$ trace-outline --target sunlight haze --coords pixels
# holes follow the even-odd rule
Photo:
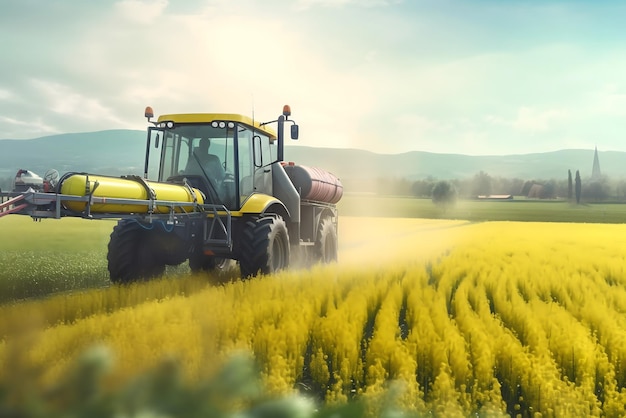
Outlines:
[[[356,148],[382,153],[417,151],[479,155],[523,154],[573,148],[626,151],[626,33],[623,29],[626,6],[623,2],[460,0],[426,1],[362,0],[226,1],[129,0],[88,2],[75,0],[4,0],[0,17],[0,43],[3,53],[0,69],[0,139],[29,139],[59,133],[99,131],[109,129],[145,129],[144,106],[151,105],[157,114],[196,112],[241,113],[262,121],[275,119],[284,104],[290,104],[301,133],[300,145],[340,148]]]

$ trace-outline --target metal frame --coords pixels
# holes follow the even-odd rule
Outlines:
[[[91,195],[81,196],[39,192],[29,188],[26,192],[0,192],[0,217],[11,214],[26,215],[30,216],[35,220],[48,218],[57,219],[64,217],[80,217],[86,219],[126,219],[131,218],[140,219],[150,222],[154,220],[166,221],[167,224],[174,225],[193,219],[206,219],[210,221],[205,223],[205,243],[216,246],[232,248],[232,218],[231,213],[224,205],[200,204],[193,202],[181,202],[152,199],[145,200],[99,197]],[[91,206],[95,204],[106,204],[123,205],[145,205],[149,208],[147,213],[91,213]],[[81,213],[63,208],[62,201],[86,202],[85,208]],[[154,213],[153,211],[156,206],[169,208],[169,213]],[[215,231],[221,231],[223,238],[211,238]]]

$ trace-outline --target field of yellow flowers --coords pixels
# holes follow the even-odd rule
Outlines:
[[[265,384],[273,394],[302,393],[332,405],[353,399],[374,398],[392,387],[402,408],[419,414],[441,416],[625,416],[626,407],[626,225],[556,223],[485,222],[404,219],[341,218],[339,263],[216,286],[207,285],[200,276],[161,279],[150,283],[54,296],[48,299],[0,306],[0,381],[31,373],[42,388],[53,385],[78,355],[97,343],[109,347],[116,357],[106,384],[117,385],[169,358],[177,358],[186,380],[193,383],[213,374],[232,352],[250,351],[259,364]]]

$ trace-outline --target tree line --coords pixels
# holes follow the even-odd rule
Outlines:
[[[561,179],[533,179],[509,178],[492,176],[482,170],[471,177],[463,179],[444,180],[452,186],[459,198],[470,199],[480,196],[503,195],[522,196],[535,199],[566,199],[579,202],[626,201],[626,179],[612,179],[607,176],[603,176],[598,179],[593,179],[581,176],[579,171],[568,170]],[[443,180],[432,177],[428,177],[423,179],[415,180],[404,178],[380,178],[373,180],[356,180],[352,179],[342,180],[345,191],[364,192],[389,196],[411,196],[423,198],[432,198],[435,185]]]

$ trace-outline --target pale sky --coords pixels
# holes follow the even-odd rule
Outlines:
[[[482,155],[522,154],[572,148],[626,151],[626,1],[489,0],[115,0],[0,0],[0,139],[28,139],[59,133],[98,131],[108,129],[146,129],[143,109],[150,104],[157,114],[195,112],[241,113],[263,121],[277,118],[284,104],[291,104],[293,118],[300,124],[300,145],[363,149],[381,153],[420,151]]]

